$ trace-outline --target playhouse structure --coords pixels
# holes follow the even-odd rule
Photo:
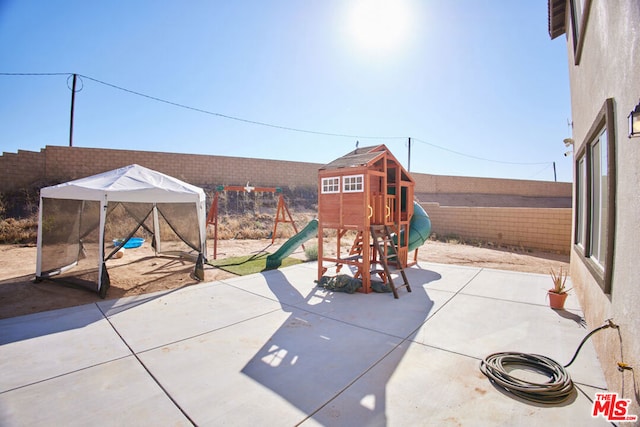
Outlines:
[[[378,275],[383,282],[389,282],[396,298],[396,288],[406,287],[411,291],[403,269],[407,266],[410,247],[411,220],[414,213],[414,193],[415,181],[385,145],[358,148],[319,169],[318,182],[318,281],[326,273],[328,263],[337,266],[338,272],[343,265],[349,265],[354,271],[354,277],[362,279],[362,292],[371,293],[371,277]],[[337,237],[336,255],[329,256],[322,238],[326,230],[335,230]],[[350,230],[356,236],[348,253],[342,248],[341,241]],[[390,267],[395,267],[394,272],[400,273],[404,283],[393,284]]]

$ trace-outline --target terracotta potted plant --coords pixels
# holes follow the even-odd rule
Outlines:
[[[568,272],[564,271],[561,266],[557,274],[552,268],[550,273],[552,280],[553,284],[553,288],[548,290],[548,295],[550,307],[554,309],[563,309],[565,301],[570,290],[566,288],[566,283],[568,276]]]

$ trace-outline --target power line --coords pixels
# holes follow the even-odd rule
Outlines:
[[[181,108],[197,112],[240,122],[279,129],[284,130],[312,134],[336,137],[391,140],[392,139],[405,139],[405,136],[374,136],[334,133],[297,128],[252,120],[228,115],[198,108],[160,98],[129,89],[85,75],[77,74],[77,76],[118,90],[155,101]],[[76,73],[0,73],[0,75],[11,76],[45,76],[72,75]]]
[[[549,162],[515,162],[498,160],[490,159],[464,153],[443,147],[439,145],[435,144],[416,138],[412,138],[412,140],[446,151],[462,156],[475,159],[484,161],[504,164],[519,165],[547,165],[552,164]]]
[[[85,75],[73,73],[10,73],[0,72],[0,75],[7,76],[52,76],[65,75],[69,76],[74,75],[114,89],[162,103],[174,106],[180,108],[230,120],[261,126],[290,131],[302,133],[336,137],[367,139],[391,140],[394,139],[408,139],[408,137],[402,136],[370,136],[327,132],[304,129],[286,126],[269,123],[232,116],[199,108],[190,106],[129,89]],[[478,160],[502,164],[521,165],[548,165],[553,164],[550,162],[519,162],[505,161],[485,158],[456,151],[415,137],[411,137],[412,140],[458,155]]]
[[[73,73],[16,73],[0,72],[0,75],[7,76],[50,76],[69,75],[73,75]]]
[[[553,164],[554,163],[550,163],[548,164],[540,170],[534,174],[529,177],[529,179],[531,179],[539,175],[543,172],[550,168]]]
[[[256,125],[291,131],[303,133],[337,137],[357,138],[368,139],[399,139],[406,137],[388,136],[368,136],[333,133],[303,129],[279,125],[242,118],[223,114],[185,105],[132,90],[106,82],[84,75],[79,76],[103,85],[110,87],[129,93],[173,106],[223,118]]]

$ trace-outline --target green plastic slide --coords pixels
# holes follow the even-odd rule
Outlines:
[[[409,240],[408,245],[408,250],[412,251],[423,245],[428,238],[431,232],[431,222],[429,217],[420,204],[414,201],[414,213],[411,219],[410,224]]]
[[[316,236],[318,228],[318,220],[314,219],[306,225],[304,229],[285,242],[275,253],[268,256],[267,259],[266,269],[274,269],[279,268],[283,260],[292,253],[298,247],[308,240]],[[421,246],[428,238],[431,232],[431,221],[424,209],[416,202],[414,202],[414,214],[410,223],[409,244],[408,248],[410,252]]]
[[[311,221],[298,233],[285,242],[275,253],[268,256],[267,259],[266,269],[275,269],[279,267],[284,259],[292,253],[295,249],[306,241],[316,236],[318,228],[318,220],[316,219]]]

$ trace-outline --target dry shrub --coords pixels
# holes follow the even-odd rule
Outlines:
[[[38,220],[37,216],[34,215],[28,218],[22,219],[9,218],[0,220],[0,244],[33,244],[37,242],[37,238]]]
[[[309,261],[316,261],[318,258],[318,246],[316,245],[310,245],[312,246],[307,246],[304,251],[305,253],[306,259]]]
[[[219,215],[218,238],[222,240],[233,239],[270,239],[273,231],[275,220],[274,215],[264,214],[245,213],[240,215]],[[38,216],[34,213],[30,218],[24,219],[9,218],[0,220],[0,244],[37,243]],[[124,213],[112,212],[105,230],[108,237],[124,237],[133,230],[136,224],[134,219]],[[315,217],[314,213],[291,213],[299,232]],[[278,226],[276,236],[278,238],[290,238],[296,233],[290,224],[281,222]],[[164,240],[170,240],[173,233],[170,229],[162,229]],[[140,237],[150,238],[144,230],[141,229],[135,234]],[[213,226],[208,226],[208,238],[213,238]]]
[[[273,215],[263,214],[246,213],[239,215],[220,215],[218,218],[218,239],[222,240],[237,239],[247,239],[254,240],[271,238],[274,229],[275,219]],[[293,219],[299,232],[310,221],[312,221],[314,215],[309,213],[292,213]],[[289,238],[295,234],[294,228],[290,224],[279,222],[277,230],[276,237]],[[214,238],[214,233],[213,226],[208,226],[208,238]]]

